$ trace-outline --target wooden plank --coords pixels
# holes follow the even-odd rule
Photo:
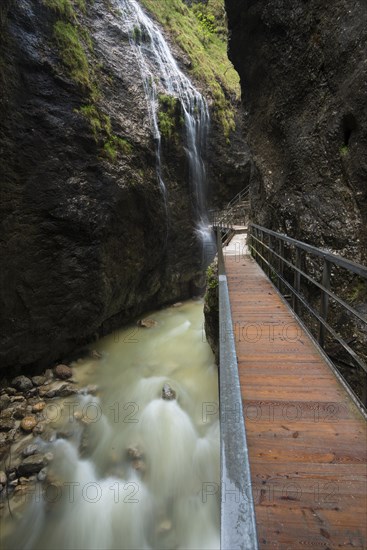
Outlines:
[[[246,426],[260,549],[292,550],[309,548],[322,550],[342,548],[365,549],[367,538],[366,526],[367,508],[367,439],[366,422],[347,392],[290,310],[252,258],[233,254],[233,250],[243,248],[243,239],[238,235],[231,244],[232,250],[225,257],[245,422]],[[236,410],[227,412],[237,421]]]

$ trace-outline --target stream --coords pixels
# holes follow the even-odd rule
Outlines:
[[[73,364],[73,377],[81,388],[88,383],[93,395],[85,391],[56,401],[44,411],[58,435],[51,442],[36,437],[38,447],[51,456],[46,479],[35,487],[5,521],[4,528],[5,549],[43,550],[141,549],[220,549],[219,527],[220,521],[219,500],[212,488],[218,486],[220,478],[218,400],[218,371],[209,345],[205,342],[202,301],[189,301],[149,314],[150,329],[134,325],[114,333],[98,341],[93,347],[103,356],[100,360],[80,359]]]

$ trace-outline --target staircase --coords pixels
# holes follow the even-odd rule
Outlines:
[[[222,233],[222,242],[225,246],[236,233],[242,233],[246,231],[249,220],[249,211],[250,207],[249,192],[249,186],[247,186],[237,194],[226,206],[223,210],[212,210],[209,212],[211,224],[213,228],[220,229]]]

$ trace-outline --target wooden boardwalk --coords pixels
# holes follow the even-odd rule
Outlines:
[[[243,235],[236,235],[228,248],[224,250],[244,413],[246,425],[259,545],[259,549],[310,550],[367,549],[367,433],[365,420],[319,351],[255,261],[249,256],[243,256]]]

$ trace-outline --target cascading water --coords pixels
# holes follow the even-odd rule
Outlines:
[[[80,393],[57,402],[45,411],[45,417],[58,435],[56,439],[35,438],[39,452],[52,454],[45,480],[31,487],[30,493],[15,506],[2,525],[1,543],[8,549],[40,550],[171,549],[213,550],[220,548],[219,471],[219,436],[217,371],[210,348],[202,339],[202,302],[188,302],[177,308],[170,308],[153,314],[159,326],[149,329],[125,329],[100,341],[97,348],[103,355],[104,360],[79,362],[74,371],[79,383],[95,383],[101,388],[98,397]],[[158,180],[167,205],[166,188],[162,177],[161,154],[161,137],[158,121],[158,98],[160,91],[180,100],[185,129],[185,143],[197,231],[203,246],[212,242],[206,212],[206,176],[203,158],[210,119],[206,102],[178,67],[160,31],[134,0],[116,0],[121,10],[121,26],[127,31],[141,71],[156,147]],[[176,397],[163,400],[162,392],[167,385]]]
[[[157,165],[157,175],[165,197],[166,187],[162,178],[161,161],[161,137],[158,118],[158,95],[160,90],[166,94],[177,98],[180,102],[182,110],[185,129],[185,149],[188,159],[190,184],[193,196],[193,203],[197,233],[204,247],[212,245],[213,236],[209,226],[206,203],[206,171],[203,156],[205,151],[210,119],[207,103],[191,82],[179,68],[159,28],[146,14],[135,0],[119,0],[124,24],[128,25],[128,31],[131,45],[136,52],[142,76],[154,138],[156,143]]]
[[[28,493],[15,504],[13,498],[10,503],[12,515],[2,519],[1,546],[8,550],[107,550],[181,549],[204,550],[219,549],[219,436],[217,371],[210,348],[202,339],[202,302],[192,301],[151,314],[157,325],[150,329],[134,327],[122,330],[99,341],[96,348],[104,357],[100,360],[79,360],[74,369],[74,376],[80,386],[91,383],[100,386],[98,396],[81,393],[51,402],[43,412],[57,436],[33,439],[40,453],[52,453],[45,482],[31,485]],[[162,389],[167,386],[172,394],[170,399],[162,399]]]

